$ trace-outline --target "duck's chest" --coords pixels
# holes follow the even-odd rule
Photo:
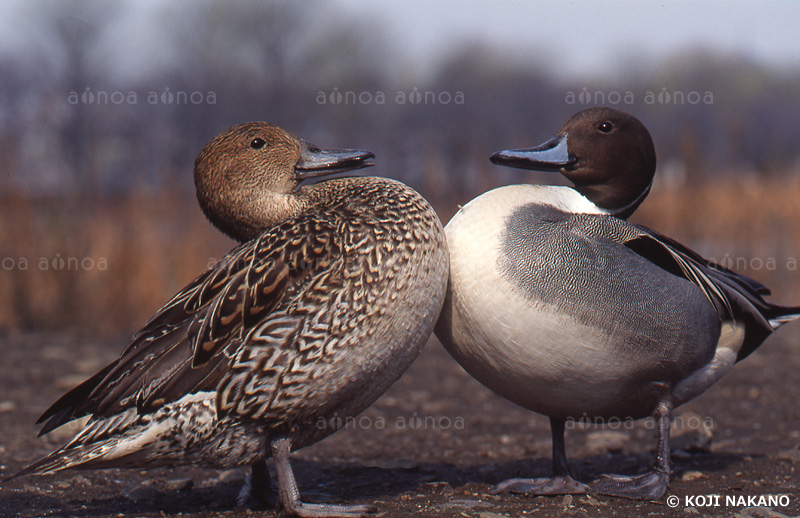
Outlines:
[[[484,314],[494,310],[503,314],[513,313],[517,308],[547,319],[548,308],[559,314],[572,315],[582,307],[596,308],[600,299],[610,299],[625,281],[621,277],[629,273],[620,268],[617,250],[604,249],[598,242],[573,233],[565,223],[566,213],[539,200],[542,189],[531,186],[512,186],[491,191],[474,200],[461,209],[447,225],[446,231],[451,258],[451,280],[453,296],[472,308],[482,307]]]
[[[617,288],[607,277],[615,275],[607,260],[593,244],[569,235],[548,214],[555,212],[551,207],[540,205],[523,185],[519,189],[505,188],[490,192],[474,200],[460,210],[446,227],[451,265],[448,304],[455,320],[452,330],[457,347],[476,351],[488,364],[527,365],[535,363],[539,372],[554,378],[564,374],[561,366],[584,359],[586,364],[609,361],[601,343],[610,341],[608,335],[594,321],[602,312],[597,304],[616,305],[611,292]]]

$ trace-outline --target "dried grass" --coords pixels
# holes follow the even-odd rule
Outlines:
[[[98,336],[109,336],[136,331],[166,300],[233,247],[233,242],[221,235],[205,220],[193,199],[167,194],[158,196],[137,194],[124,199],[81,203],[52,199],[3,199],[0,214],[0,329],[58,329]],[[738,175],[723,182],[694,183],[689,189],[658,185],[633,220],[658,230],[711,257],[774,288],[774,300],[784,303],[800,303],[800,274],[795,270],[800,240],[800,178],[767,180]]]
[[[7,200],[3,202],[0,226],[0,329],[64,329],[96,335],[111,335],[134,332],[166,300],[228,251],[234,244],[214,230],[202,215],[193,200],[171,196],[155,197],[135,196],[130,198],[77,205],[57,200]]]

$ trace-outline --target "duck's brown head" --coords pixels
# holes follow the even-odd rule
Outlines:
[[[229,236],[243,242],[258,236],[265,230],[300,213],[304,208],[303,201],[294,190],[303,179],[363,168],[374,164],[368,160],[375,157],[371,152],[359,150],[325,150],[312,145],[269,123],[261,122],[249,122],[229,128],[206,144],[195,161],[194,176],[198,200],[203,211],[212,223]]]

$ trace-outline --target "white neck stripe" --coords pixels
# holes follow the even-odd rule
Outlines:
[[[638,197],[628,204],[620,208],[614,210],[613,212],[609,211],[610,214],[618,214],[622,213],[639,204],[644,200],[649,193],[653,184],[652,179],[649,185],[643,190]]]
[[[584,196],[571,187],[561,186],[544,186],[536,186],[541,192],[540,202],[566,212],[608,215],[612,214],[609,210],[599,207]]]

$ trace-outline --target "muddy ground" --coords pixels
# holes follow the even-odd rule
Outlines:
[[[394,517],[410,516],[500,518],[527,516],[800,516],[800,404],[800,325],[789,324],[707,393],[677,410],[683,421],[675,432],[674,474],[669,495],[677,497],[678,505],[629,501],[601,496],[536,497],[488,494],[491,485],[510,477],[547,475],[550,464],[549,422],[496,396],[466,375],[433,338],[417,362],[396,385],[359,419],[330,438],[293,455],[296,474],[305,500],[376,504],[377,516]],[[4,517],[68,517],[117,518],[136,517],[229,518],[273,516],[272,509],[238,499],[247,471],[218,472],[190,467],[170,469],[67,472],[56,476],[19,478],[0,487],[0,515]],[[70,431],[60,431],[38,440],[33,423],[41,412],[61,394],[114,358],[124,345],[124,340],[97,342],[60,335],[20,334],[0,336],[0,479],[66,441]],[[655,444],[651,423],[644,421],[632,427],[627,422],[605,427],[573,428],[567,435],[568,453],[581,479],[590,480],[604,472],[633,474],[648,469]],[[743,498],[784,495],[771,509],[750,507]],[[712,494],[720,495],[719,506],[702,506],[716,501]],[[726,497],[734,497],[736,504],[727,504]]]

